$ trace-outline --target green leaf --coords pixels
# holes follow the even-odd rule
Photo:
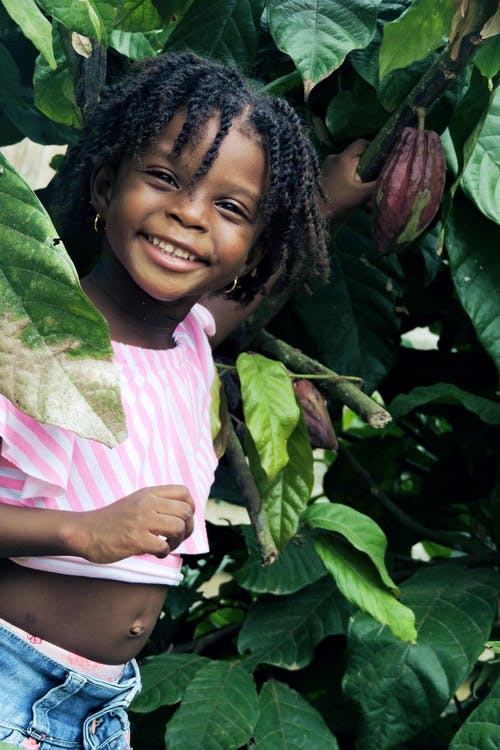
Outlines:
[[[498,679],[489,693],[475,710],[471,713],[452,740],[448,750],[496,750],[500,745],[500,679]]]
[[[382,583],[388,588],[397,592],[397,588],[388,573],[385,564],[385,556],[387,545],[387,540],[385,534],[371,518],[348,506],[336,503],[326,502],[317,502],[307,508],[302,517],[302,522],[313,529],[322,529],[340,534],[346,539],[358,550],[366,554],[370,559],[379,573]]]
[[[2,741],[0,741],[0,750],[16,750],[16,746],[10,744]]]
[[[181,706],[167,725],[166,738],[166,746],[172,750],[237,750],[251,738],[258,716],[258,696],[251,676],[239,664],[220,661],[210,663],[199,670],[186,689]]]
[[[385,24],[383,31],[383,41],[380,49],[379,66],[379,75],[380,79],[396,68],[403,68],[416,61],[424,59],[434,50],[444,45],[448,36],[453,15],[453,8],[449,0],[415,0],[407,10],[396,20]]]
[[[164,23],[160,10],[156,5],[154,0],[125,0],[119,3],[114,2],[114,5],[118,7],[113,23],[114,27],[129,32],[145,32],[162,28]],[[174,3],[163,0],[162,5],[170,6]],[[97,0],[96,4],[99,9],[101,3]]]
[[[40,421],[58,425],[111,446],[124,439],[126,433],[119,389],[119,376],[112,362],[112,353],[106,321],[93,306],[81,290],[76,271],[62,245],[53,243],[56,232],[41,203],[4,157],[0,154],[0,219],[2,230],[2,242],[0,246],[0,318],[2,322],[0,340],[0,391],[17,406]]]
[[[500,424],[500,403],[491,400],[466,391],[450,383],[437,383],[431,386],[419,386],[407,394],[399,394],[391,403],[388,409],[395,420],[402,417],[426,404],[434,402],[449,404],[459,404],[475,414],[488,424]]]
[[[49,21],[38,8],[35,0],[1,0],[4,6],[11,17],[20,27],[25,35],[41,53],[51,68],[55,69],[56,65],[52,44],[52,29]]]
[[[278,595],[291,594],[314,582],[326,574],[326,569],[316,553],[312,540],[308,538],[294,537],[290,540],[276,560],[270,565],[266,566],[262,565],[253,529],[247,526],[241,527],[249,552],[249,558],[241,568],[234,573],[234,577],[240,586],[255,593],[268,593]]]
[[[266,0],[270,30],[277,47],[291,57],[303,78],[306,92],[310,92],[314,85],[337,69],[352,50],[367,47],[375,32],[378,4],[377,0],[352,0],[348,3],[340,3],[333,0]]]
[[[268,478],[272,480],[288,462],[287,441],[299,421],[300,411],[295,398],[291,381],[283,364],[258,354],[251,355],[243,353],[238,356],[236,364],[241,384],[241,391],[245,421],[257,449],[262,466]]]
[[[500,338],[498,334],[500,323],[500,299],[498,292],[500,285],[500,265],[498,261],[498,248],[500,244],[500,229],[487,219],[457,191],[448,221],[445,244],[450,260],[450,267],[454,285],[461,304],[471,319],[479,339],[500,372]]]
[[[400,745],[433,723],[447,704],[482,652],[494,621],[497,585],[491,577],[460,566],[447,564],[425,568],[401,586],[402,600],[415,611],[418,636],[416,645],[412,646],[397,641],[386,628],[382,628],[361,613],[355,616],[348,634],[349,661],[343,684],[345,695],[358,706],[360,715],[357,747],[361,750],[388,750]]]
[[[77,32],[85,36],[104,42],[106,41],[106,27],[97,9],[95,0],[37,0],[38,4],[41,8],[55,20],[63,24],[68,30]]]
[[[67,61],[60,42],[56,40],[55,49],[57,68],[53,71],[42,57],[38,57],[35,66],[35,71],[33,80],[35,103],[39,110],[52,120],[59,123],[77,128],[82,128],[82,116],[76,100],[74,83],[68,67]]]
[[[136,32],[128,32],[116,30],[110,33],[110,46],[129,59],[136,60],[149,56],[153,56],[161,51],[164,41],[164,37],[162,32],[152,32],[148,33]]]
[[[190,49],[202,55],[219,59],[227,63],[233,61],[243,67],[254,60],[258,47],[261,11],[265,0],[213,0],[209,3],[204,0],[194,0],[188,11],[178,24],[168,41],[168,51]]]
[[[494,78],[500,70],[500,33],[495,36],[484,40],[474,56],[473,61],[475,65],[479,70],[483,76],[490,79]]]
[[[157,656],[149,657],[144,660],[140,667],[142,686],[141,692],[132,702],[129,710],[139,713],[149,713],[164,705],[173,705],[181,700],[185,690],[201,667],[209,662],[207,658],[192,654],[180,654],[164,653]]]
[[[395,310],[400,274],[399,261],[393,257],[383,259],[375,258],[372,251],[371,218],[364,210],[354,212],[335,238],[331,262],[331,270],[329,282],[318,287],[312,295],[301,294],[294,297],[294,306],[306,328],[307,334],[302,341],[293,342],[309,354],[338,373],[363,377],[365,392],[372,393],[394,364],[399,348],[400,317]]]
[[[292,595],[260,599],[249,611],[240,630],[238,641],[238,651],[242,654],[250,651],[252,663],[265,663],[288,669],[299,669],[309,664],[313,657],[315,647],[328,635],[344,633],[347,620],[347,608],[337,589],[329,577],[324,578]]]
[[[485,216],[500,224],[500,150],[498,144],[498,134],[500,130],[500,89],[496,89],[492,95],[489,108],[486,115],[467,143],[465,148],[471,153],[462,174],[460,183],[465,192],[475,203]]]
[[[273,679],[265,683],[261,691],[259,700],[260,708],[260,715],[255,729],[253,749],[258,750],[323,750],[338,750],[337,741],[328,728],[320,713],[304,700],[300,695],[285,684]]]
[[[324,535],[316,540],[315,545],[318,553],[342,594],[353,604],[369,614],[380,623],[388,625],[394,635],[401,640],[415,642],[416,634],[414,623],[414,614],[410,609],[399,602],[395,597],[382,583],[376,570],[365,554],[358,551],[342,540]]]
[[[255,455],[255,450],[252,445],[248,445],[247,450],[251,469],[254,476],[262,499],[264,510],[268,520],[272,537],[279,550],[283,550],[290,539],[297,532],[300,517],[310,498],[314,480],[313,471],[313,455],[304,419],[300,414],[298,423],[287,443],[289,461],[273,480],[269,480],[256,460]]]

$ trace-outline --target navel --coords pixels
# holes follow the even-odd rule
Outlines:
[[[129,631],[129,635],[131,638],[135,638],[140,636],[144,632],[145,628],[143,624],[139,622],[134,624],[130,627]]]

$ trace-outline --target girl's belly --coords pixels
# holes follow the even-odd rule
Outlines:
[[[123,663],[136,656],[147,640],[155,624],[165,599],[167,588],[159,585],[139,584],[61,575],[29,569],[3,559],[0,563],[0,617],[30,633],[61,647],[95,661],[112,664]]]

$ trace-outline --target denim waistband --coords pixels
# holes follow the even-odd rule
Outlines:
[[[97,729],[105,716],[113,715],[126,722],[125,710],[140,689],[139,671],[135,660],[128,662],[118,682],[106,682],[74,670],[53,660],[7,629],[0,625],[0,725],[4,730],[3,738],[7,741],[6,728],[11,728],[39,741],[42,748],[45,740],[50,741],[54,738],[54,744],[46,747],[74,748],[81,747],[98,748],[103,746]]]

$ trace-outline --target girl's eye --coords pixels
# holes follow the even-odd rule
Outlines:
[[[176,178],[171,173],[160,170],[148,169],[147,174],[163,182],[168,185],[175,187],[179,187]]]
[[[225,211],[232,213],[245,219],[250,220],[250,218],[241,206],[231,201],[220,201],[216,204]]]

